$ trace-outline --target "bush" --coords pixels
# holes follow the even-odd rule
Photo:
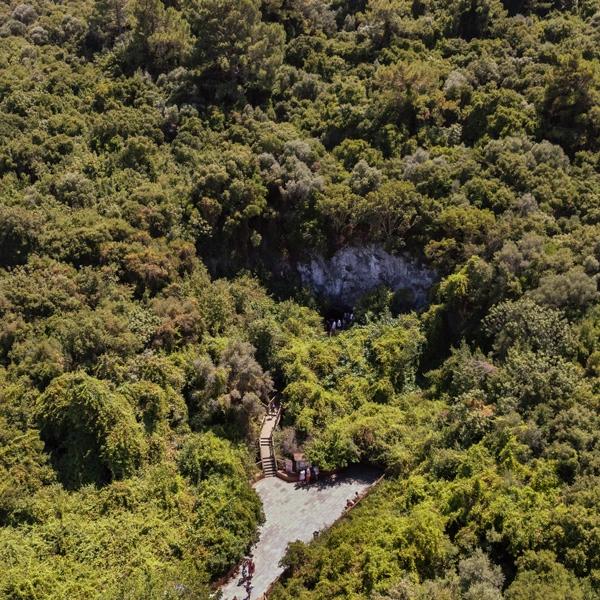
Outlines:
[[[146,450],[146,444],[141,430],[135,419],[131,406],[123,396],[111,390],[107,383],[89,376],[82,372],[67,373],[55,379],[37,401],[36,416],[40,426],[41,433],[62,481],[67,488],[77,488],[87,483],[104,484],[133,474],[142,464]]]

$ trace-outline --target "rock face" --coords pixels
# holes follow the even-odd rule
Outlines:
[[[372,245],[361,247],[349,247],[341,249],[330,258],[316,257],[306,263],[299,264],[297,268],[303,284],[317,294],[331,302],[351,307],[365,294],[384,284],[394,291],[403,289],[412,292],[415,307],[421,307],[427,304],[427,292],[437,278],[435,272],[422,265],[407,255],[391,255],[380,247]]]

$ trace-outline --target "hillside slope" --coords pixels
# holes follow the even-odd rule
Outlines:
[[[277,452],[303,451],[324,469],[369,462],[387,470],[387,483],[315,545],[292,545],[286,559],[290,576],[275,589],[273,598],[593,599],[600,596],[600,108],[600,2],[475,0],[37,0],[0,3],[0,597],[14,599],[201,598],[250,548],[262,518],[261,503],[249,484],[256,471],[255,441],[266,403],[277,392],[285,410]],[[390,264],[409,264],[423,281],[414,289],[394,272],[362,290],[369,269],[334,257],[368,256],[373,248]],[[303,274],[309,264],[329,265],[324,289]],[[331,337],[326,331],[341,312],[354,312],[352,326]],[[352,290],[352,296],[320,294],[326,287]]]

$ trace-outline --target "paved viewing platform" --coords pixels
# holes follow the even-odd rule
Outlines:
[[[331,526],[345,511],[348,500],[355,498],[356,494],[362,495],[381,476],[378,471],[364,467],[353,467],[342,474],[302,487],[297,484],[285,482],[276,477],[269,477],[259,480],[254,486],[262,501],[265,515],[265,522],[260,530],[258,543],[250,550],[256,567],[252,582],[251,600],[259,599],[282,572],[279,562],[284,555],[289,542],[299,540],[306,542],[312,541],[314,532],[323,530]],[[246,591],[241,582],[241,574],[239,570],[230,581],[222,587],[223,600],[243,600],[248,598]]]

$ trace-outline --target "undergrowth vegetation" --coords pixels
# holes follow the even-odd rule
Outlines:
[[[199,598],[245,554],[256,537],[263,510],[250,482],[256,471],[255,445],[265,406],[276,392],[285,409],[278,451],[304,451],[325,470],[364,461],[384,468],[388,478],[357,510],[312,544],[292,543],[285,560],[289,576],[272,592],[275,600],[324,598],[522,600],[533,598],[590,600],[600,595],[600,306],[598,295],[600,264],[600,5],[597,0],[554,2],[505,0],[71,0],[0,3],[0,597],[10,599]],[[319,300],[301,286],[296,264],[347,247],[371,244],[420,261],[437,276],[426,307],[415,312],[391,290],[379,289],[362,299],[356,325],[331,338],[324,329]]]

